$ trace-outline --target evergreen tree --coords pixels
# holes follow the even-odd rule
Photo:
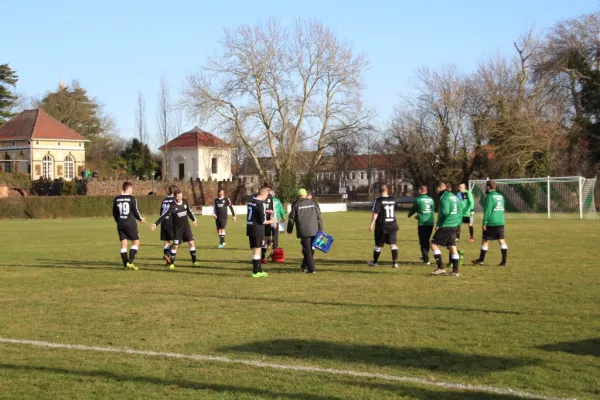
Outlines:
[[[46,94],[41,102],[40,107],[54,118],[87,138],[91,138],[97,135],[104,133],[108,130],[108,123],[102,118],[100,107],[97,102],[89,97],[85,89],[81,88],[76,81],[71,87],[60,85],[57,91]]]
[[[10,68],[8,64],[0,64],[0,126],[14,115],[10,111],[16,103],[17,97],[9,90],[8,86],[15,86],[18,80],[18,76],[16,75],[15,71]]]

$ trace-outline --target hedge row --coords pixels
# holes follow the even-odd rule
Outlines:
[[[0,184],[4,184],[10,187],[20,188],[24,188],[29,189],[31,186],[31,180],[29,175],[21,173],[14,173],[0,172]]]
[[[32,197],[0,199],[0,219],[44,219],[67,218],[108,217],[112,217],[112,212],[113,196],[67,196],[45,197]],[[142,215],[155,215],[159,213],[162,200],[162,196],[137,196],[139,210]]]

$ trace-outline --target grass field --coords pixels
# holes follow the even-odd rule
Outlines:
[[[165,355],[141,355],[0,343],[0,398],[71,399],[145,398],[292,399],[377,399],[400,398],[423,399],[518,399],[523,395],[484,389],[434,386],[441,382],[523,391],[546,396],[591,399],[600,397],[600,287],[598,276],[600,221],[510,220],[507,229],[509,268],[495,267],[501,257],[497,243],[491,244],[487,267],[464,266],[460,278],[427,276],[433,268],[420,266],[415,222],[401,220],[399,270],[390,269],[389,247],[384,250],[378,269],[365,266],[372,253],[372,237],[368,230],[369,213],[325,214],[325,229],[337,239],[330,254],[317,254],[317,275],[301,274],[299,245],[294,235],[281,238],[288,257],[284,265],[268,265],[269,278],[252,280],[244,224],[230,222],[226,248],[218,251],[213,219],[203,217],[195,231],[200,268],[191,268],[186,246],[179,251],[176,272],[165,269],[158,234],[141,225],[142,244],[137,261],[140,271],[122,271],[114,222],[109,219],[0,221],[2,260],[0,270],[0,338],[213,356],[291,366],[315,367],[386,375],[378,377],[340,375],[325,371],[266,368],[246,364],[173,358]],[[462,243],[467,259],[478,257],[479,243]],[[390,380],[388,375],[411,378],[405,381]]]

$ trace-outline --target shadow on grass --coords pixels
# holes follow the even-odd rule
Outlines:
[[[123,271],[123,267],[117,262],[112,263],[108,262],[82,261],[83,262],[59,260],[53,260],[58,264],[52,264],[48,263],[31,265],[16,265],[13,267],[38,268],[75,269],[115,271],[133,273],[137,273],[134,271]],[[157,264],[149,266],[137,266],[140,268],[137,272],[168,273],[172,274],[177,273],[201,275],[209,275],[229,277],[233,275],[209,271],[213,268],[209,266],[204,266],[192,268],[191,266],[181,265],[183,266],[176,266],[175,270],[169,270],[166,266],[156,265]]]
[[[478,391],[459,391],[457,390],[449,391],[441,389],[436,390],[434,389],[427,390],[416,387],[408,387],[402,384],[390,383],[358,382],[348,381],[347,384],[378,391],[388,391],[394,394],[390,396],[397,397],[404,396],[409,398],[428,399],[461,400],[473,399],[484,400],[511,400],[522,399],[523,397],[515,395],[501,394],[494,394]]]
[[[416,306],[393,304],[379,304],[357,303],[319,301],[293,299],[286,299],[272,298],[229,296],[203,295],[195,295],[178,293],[177,295],[186,297],[195,298],[211,299],[248,301],[267,302],[289,304],[294,304],[343,307],[387,308],[396,309],[405,309],[409,310],[422,311],[426,310],[431,311],[473,312],[474,313],[494,314],[507,315],[520,315],[520,312],[499,310],[492,310],[468,308],[447,307],[435,306]],[[152,293],[163,295],[165,293],[156,292]]]
[[[220,348],[218,351],[251,353],[268,356],[289,357],[303,359],[323,359],[354,363],[359,363],[383,366],[422,369],[462,375],[479,375],[537,364],[538,360],[528,359],[506,358],[493,356],[455,353],[444,350],[428,348],[399,348],[382,345],[344,344],[314,340],[290,339],[281,339],[270,341],[256,342],[230,347]]]
[[[592,339],[589,339],[577,341],[556,343],[557,344],[551,344],[540,346],[539,348],[546,351],[563,352],[578,355],[582,355],[600,357],[600,338],[596,338]]]
[[[80,377],[88,377],[106,380],[113,380],[117,382],[133,382],[137,383],[163,386],[167,386],[171,389],[181,388],[185,389],[202,390],[208,390],[225,393],[243,395],[251,395],[270,398],[303,399],[314,400],[343,399],[339,397],[317,395],[305,393],[290,393],[275,391],[270,391],[256,388],[203,382],[197,382],[189,380],[173,379],[165,379],[148,376],[118,374],[106,371],[98,370],[75,370],[53,367],[0,364],[0,370],[11,370],[26,373],[35,373],[38,377],[35,379],[40,379],[39,373],[48,373]],[[259,384],[264,383],[259,381]]]

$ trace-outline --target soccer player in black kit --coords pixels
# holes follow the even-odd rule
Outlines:
[[[275,216],[274,208],[273,197],[270,193],[271,189],[271,185],[267,182],[263,182],[263,186],[267,191],[267,195],[263,201],[264,203],[264,209],[266,217],[270,219]],[[274,228],[269,224],[264,227],[265,231],[264,238],[261,255],[261,264],[267,264],[266,255],[269,246],[272,242],[272,237],[274,233]]]
[[[268,276],[267,272],[262,271],[261,262],[261,254],[265,238],[265,226],[277,222],[273,215],[272,219],[266,220],[267,216],[265,212],[265,206],[264,202],[269,192],[269,188],[261,188],[258,193],[247,205],[247,228],[246,233],[249,238],[249,245],[253,252],[252,261],[253,271],[252,278],[260,278]]]
[[[218,247],[220,249],[225,246],[225,230],[227,225],[228,215],[228,207],[231,212],[233,221],[236,222],[236,215],[234,210],[230,199],[224,197],[224,190],[220,189],[218,192],[218,198],[214,199],[213,210],[213,215],[215,219],[218,235],[220,239],[220,243]]]
[[[132,196],[133,188],[133,184],[129,182],[123,182],[121,195],[114,198],[113,205],[113,216],[117,225],[117,229],[121,246],[121,256],[124,270],[139,270],[134,264],[135,257],[140,244],[140,241],[136,219],[145,224],[145,219],[140,216],[137,205],[137,200]],[[128,239],[133,242],[128,254]]]
[[[164,220],[161,225],[160,238],[164,243],[164,253],[163,257],[167,263],[167,266],[171,264],[170,252],[172,245],[171,243],[174,238],[173,233],[173,228],[170,216],[166,216]],[[171,205],[175,200],[173,193],[177,186],[168,186],[168,194],[166,198],[162,201],[160,213],[159,215],[163,215],[169,209]]]
[[[379,255],[380,257],[381,249],[385,244],[390,244],[392,256],[392,268],[398,268],[397,257],[398,259],[397,235],[398,227],[395,215],[395,199],[388,196],[388,188],[385,184],[380,187],[381,197],[375,200],[373,207],[373,215],[369,230],[371,232],[375,231],[374,240],[375,238],[375,245],[373,255],[373,260],[369,261],[368,265],[372,267],[377,266]]]
[[[150,227],[153,232],[158,225],[166,219],[166,216],[169,216],[173,226],[173,245],[170,256],[171,262],[169,266],[170,269],[175,269],[175,261],[177,250],[182,242],[187,242],[189,246],[193,266],[198,268],[199,264],[196,259],[197,254],[194,243],[194,237],[187,217],[192,220],[192,225],[196,227],[196,219],[187,201],[183,199],[182,191],[179,189],[174,190],[175,200],[167,211],[161,215],[157,221]]]

